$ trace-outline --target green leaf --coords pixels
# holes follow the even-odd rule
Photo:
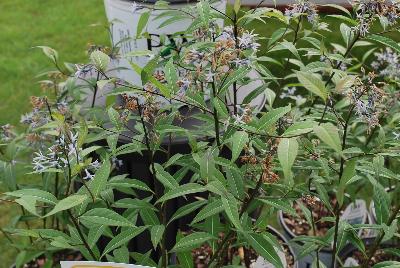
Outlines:
[[[313,121],[303,121],[301,122],[297,122],[287,128],[283,135],[283,137],[294,136],[304,134],[312,131],[314,126],[317,124]]]
[[[209,26],[210,13],[211,9],[208,1],[205,1],[203,0],[196,4],[198,14],[201,19],[204,26],[207,27]]]
[[[61,211],[67,210],[81,204],[86,201],[86,199],[89,197],[86,195],[80,195],[74,194],[76,195],[71,195],[67,197],[64,199],[60,200],[50,212],[43,217],[47,217],[55,214]]]
[[[295,217],[297,217],[298,216],[296,211],[292,206],[292,205],[289,201],[285,200],[279,200],[257,199],[264,203],[276,209],[281,210]]]
[[[165,226],[163,225],[155,225],[154,227],[153,225],[150,231],[151,235],[151,239],[154,249],[156,249],[158,244],[161,240],[165,230]]]
[[[90,247],[94,247],[101,236],[102,236],[106,229],[106,226],[104,225],[99,225],[101,226],[97,226],[94,228],[90,228],[89,230],[88,237],[87,241]]]
[[[107,245],[102,254],[102,258],[104,256],[111,251],[127,243],[132,239],[144,231],[147,227],[143,226],[139,227],[132,227],[122,232],[114,237]]]
[[[36,200],[34,197],[30,196],[24,196],[20,198],[15,200],[15,202],[19,204],[23,207],[29,212],[34,215],[39,217],[39,215],[36,210]]]
[[[139,212],[140,216],[142,219],[145,225],[155,226],[160,224],[160,222],[154,210],[146,208],[141,208]]]
[[[375,184],[374,187],[373,199],[374,203],[374,207],[376,216],[376,220],[378,224],[386,224],[389,218],[390,210],[390,200],[389,195],[385,190],[380,184]]]
[[[286,49],[290,51],[296,58],[300,60],[301,59],[299,54],[295,46],[292,42],[284,41],[280,43],[281,46]]]
[[[229,115],[228,111],[224,102],[217,97],[213,98],[213,103],[216,110],[218,114],[218,117],[222,119],[227,118]]]
[[[354,159],[347,161],[345,168],[344,168],[342,177],[340,180],[340,181],[337,192],[337,198],[340,206],[342,206],[343,205],[345,189],[347,185],[347,183],[356,173],[355,167],[356,163],[356,160]]]
[[[176,188],[172,189],[165,194],[158,200],[157,199],[157,203],[164,202],[171,199],[189,194],[202,192],[206,191],[205,187],[199,184],[195,183],[187,183]]]
[[[240,199],[244,198],[245,192],[245,188],[243,180],[243,175],[238,168],[227,168],[226,173],[227,183],[231,193],[236,197]]]
[[[232,143],[232,157],[231,161],[234,162],[238,158],[244,147],[247,143],[248,143],[249,139],[247,132],[243,131],[236,131],[233,135],[231,139]]]
[[[335,150],[335,151],[340,153],[342,151],[341,147],[341,143],[338,130],[337,127],[330,123],[326,123],[320,125],[313,128],[314,132],[317,136],[320,139],[330,147]]]
[[[110,57],[106,54],[99,50],[96,50],[91,53],[90,58],[94,66],[100,71],[105,72],[110,62]]]
[[[196,232],[191,234],[190,234],[180,239],[175,245],[171,251],[174,252],[179,252],[189,250],[195,248],[200,245],[216,238],[207,233],[203,232]]]
[[[193,202],[179,208],[178,208],[169,221],[169,223],[170,223],[175,220],[182,217],[195,211],[202,206],[208,202],[205,200],[199,200],[194,202]]]
[[[88,211],[78,218],[81,220],[81,221],[95,225],[119,226],[123,226],[134,227],[134,224],[122,216],[115,212],[109,209],[105,208],[95,208]]]
[[[266,237],[261,234],[253,233],[248,233],[250,234],[245,234],[246,239],[256,252],[277,268],[283,268],[283,265],[275,249],[270,241]]]
[[[48,192],[42,190],[36,189],[20,189],[22,190],[18,190],[11,192],[6,192],[5,195],[17,197],[25,197],[29,196],[38,201],[46,203],[55,205],[58,201],[56,197],[52,194]]]
[[[354,37],[354,33],[352,29],[348,26],[346,24],[342,23],[340,26],[340,30],[344,41],[346,45],[346,47],[349,47],[349,45],[352,41]]]
[[[306,89],[320,97],[321,97],[325,102],[328,96],[328,92],[325,86],[323,81],[318,77],[315,75],[311,73],[305,72],[297,72],[296,74],[299,81]]]
[[[139,38],[143,30],[147,24],[150,16],[150,11],[146,11],[141,14],[139,20],[137,24],[137,27],[136,38]]]
[[[250,69],[242,67],[236,70],[232,73],[224,80],[223,81],[218,91],[218,94],[224,94],[227,89],[235,82],[243,78],[247,75],[250,70]]]
[[[199,212],[196,216],[192,221],[191,223],[192,225],[195,223],[199,222],[212,216],[225,210],[221,200],[219,199],[217,199],[208,204],[201,210]]]
[[[164,169],[160,164],[156,163],[154,165],[156,173],[156,177],[166,188],[173,189],[174,189],[180,186],[179,185],[175,178],[166,171]]]
[[[43,53],[55,63],[58,59],[58,55],[57,51],[47,46],[36,46],[36,48],[38,48],[42,49]]]
[[[177,72],[174,66],[173,60],[172,56],[165,66],[164,71],[166,80],[167,80],[169,87],[170,88],[171,88],[174,93],[178,92],[179,89],[177,85],[178,77]]]
[[[243,229],[242,228],[240,221],[239,210],[238,202],[232,194],[228,194],[226,197],[222,197],[222,203],[225,211],[231,223],[239,230]]]
[[[366,37],[369,39],[380,43],[393,49],[398,53],[400,53],[400,46],[393,40],[387,37],[382,35],[377,35],[373,34]]]
[[[292,174],[291,169],[292,167],[298,152],[298,143],[296,138],[291,138],[289,139],[281,139],[281,140],[278,146],[277,153],[279,161],[283,170],[284,175],[286,179],[290,179],[292,178]]]
[[[180,267],[185,268],[192,268],[194,267],[193,263],[194,264],[192,256],[191,250],[189,250],[185,251],[177,252],[177,259],[178,257]],[[180,231],[177,235],[176,240],[176,242],[179,242],[184,236]]]
[[[109,175],[111,170],[111,166],[110,162],[107,158],[96,172],[93,179],[90,182],[88,187],[95,198],[100,194],[100,192],[104,190],[106,186]]]
[[[152,190],[143,182],[139,180],[133,179],[121,179],[115,180],[111,179],[108,183],[108,185],[113,187],[128,188],[132,188],[144,191],[152,192]]]
[[[291,110],[291,106],[289,104],[288,106],[282,107],[277,108],[272,110],[268,112],[260,118],[258,125],[257,131],[263,130],[266,131],[277,122],[277,121]]]

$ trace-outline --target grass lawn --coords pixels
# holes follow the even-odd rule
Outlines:
[[[37,83],[38,79],[36,75],[52,67],[50,62],[39,49],[30,49],[35,46],[42,45],[50,46],[58,51],[62,61],[77,62],[86,62],[85,50],[88,43],[108,44],[108,36],[103,27],[90,27],[89,25],[97,23],[106,24],[103,0],[0,0],[0,6],[1,13],[0,20],[0,100],[0,125],[7,123],[18,124],[22,112],[30,111],[29,96],[41,94],[41,89]],[[0,268],[8,268],[15,260],[16,249],[10,248],[4,237],[0,234]],[[15,207],[0,203],[0,226],[4,226],[19,210]],[[4,190],[0,184],[0,192]],[[25,176],[19,176],[23,181]]]

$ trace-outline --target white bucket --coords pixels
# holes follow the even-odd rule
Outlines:
[[[146,8],[133,11],[133,1],[119,0],[104,0],[106,14],[109,22],[113,22],[112,31],[113,40],[112,41],[114,45],[126,38],[132,38],[131,40],[122,42],[120,46],[120,50],[121,58],[118,63],[118,67],[123,67],[129,70],[119,70],[116,74],[117,77],[135,85],[141,85],[141,80],[139,75],[134,71],[129,63],[128,59],[123,57],[133,51],[139,51],[143,50],[158,51],[160,48],[160,36],[165,35],[169,38],[173,34],[187,30],[192,21],[190,19],[178,21],[161,28],[158,27],[164,20],[154,20],[158,15],[164,11],[157,10],[151,11],[148,24],[146,29],[152,39],[135,39],[137,31],[137,25],[142,14],[148,11]],[[139,57],[133,57],[129,59],[143,68],[150,59],[144,55]],[[225,12],[226,8],[226,0],[214,2],[213,7],[221,12]],[[190,5],[196,5],[196,1],[191,3],[171,3],[170,6],[173,9],[181,9]],[[222,19],[217,21],[220,26],[224,25]],[[174,39],[177,43],[182,42],[182,38]]]

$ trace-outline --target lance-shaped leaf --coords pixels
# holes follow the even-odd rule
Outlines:
[[[179,187],[179,185],[175,178],[166,171],[164,169],[160,164],[156,163],[154,164],[155,168],[156,174],[155,173],[157,179],[167,188],[172,189]]]
[[[119,226],[123,226],[134,227],[134,224],[132,223],[127,219],[115,212],[109,209],[105,208],[95,208],[93,209],[88,211],[78,218],[83,222],[95,225]]]
[[[207,233],[203,232],[196,232],[182,238],[177,242],[171,251],[174,252],[179,252],[189,250],[194,248],[206,242],[208,242],[216,238]]]
[[[175,220],[191,213],[195,211],[208,202],[205,200],[199,200],[194,202],[193,202],[179,208],[173,215],[169,221],[169,223]]]
[[[373,34],[368,36],[368,39],[378,42],[393,49],[397,51],[397,53],[400,53],[400,46],[393,40],[385,36],[381,35],[380,35]]]
[[[165,226],[163,225],[154,225],[156,226],[152,226],[150,231],[151,235],[151,239],[154,249],[156,249],[158,244],[161,240],[165,230]]]
[[[147,227],[143,226],[139,227],[132,227],[122,232],[114,237],[107,245],[102,254],[102,256],[104,256],[109,252],[118,247],[127,243],[132,239],[144,231]]]
[[[323,81],[318,77],[315,75],[311,73],[305,72],[297,72],[297,77],[299,81],[306,89],[320,97],[325,101],[326,101],[328,94],[328,92]]]
[[[330,147],[335,150],[335,151],[340,153],[342,150],[341,151],[341,146],[339,134],[337,127],[330,123],[325,123],[327,124],[322,124],[313,128],[314,132],[317,136],[320,139]]]
[[[55,214],[61,211],[67,210],[83,203],[88,197],[87,195],[70,195],[64,199],[60,200],[50,212],[43,217],[47,217]]]
[[[175,94],[179,89],[177,85],[178,77],[177,72],[174,66],[173,59],[172,57],[167,63],[165,66],[164,71],[166,80],[167,80],[169,86]]]
[[[205,219],[223,211],[224,211],[224,207],[221,200],[219,199],[217,199],[208,204],[201,210],[199,212],[193,220],[191,224],[201,221]]]
[[[389,195],[385,190],[380,184],[375,184],[374,187],[373,199],[374,203],[374,208],[376,216],[376,220],[378,224],[386,224],[389,217],[390,211],[390,200]]]
[[[283,268],[283,265],[275,249],[269,239],[261,234],[253,233],[248,233],[250,234],[245,234],[245,237],[254,250],[269,262],[275,266],[273,267],[279,268]]]
[[[157,203],[164,202],[171,199],[189,194],[202,192],[207,191],[205,187],[199,184],[195,183],[187,183],[176,188],[172,189],[165,194],[158,200],[157,199]]]
[[[281,139],[281,140],[278,146],[277,152],[279,161],[283,170],[284,175],[286,179],[290,179],[291,177],[291,169],[292,167],[298,152],[298,143],[296,138],[292,138],[288,139]]]
[[[282,107],[277,108],[270,111],[261,117],[258,123],[257,131],[261,130],[266,131],[272,126],[281,118],[291,110],[291,106],[289,104],[288,106]]]
[[[95,198],[100,194],[100,192],[104,190],[106,186],[108,178],[110,173],[111,167],[110,161],[106,159],[101,166],[96,172],[94,178],[90,181],[89,188],[91,192]]]
[[[227,213],[228,218],[233,225],[239,230],[241,230],[242,229],[240,221],[239,210],[238,202],[232,194],[228,194],[226,197],[222,197],[222,202],[226,215]]]
[[[232,143],[232,157],[231,161],[233,162],[238,158],[244,147],[249,140],[247,132],[243,131],[239,131],[235,132],[231,139]]]
[[[5,195],[17,197],[25,197],[29,196],[38,201],[50,204],[54,204],[55,205],[58,201],[56,197],[52,194],[48,192],[42,190],[36,189],[20,189],[22,190],[18,190],[11,192],[6,192]]]

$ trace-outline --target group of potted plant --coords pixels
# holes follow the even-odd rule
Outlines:
[[[31,98],[32,111],[21,118],[24,130],[7,125],[1,126],[1,177],[7,191],[1,194],[1,202],[14,203],[21,208],[21,214],[0,230],[18,250],[15,267],[57,267],[61,260],[81,260],[132,263],[154,267],[174,266],[183,268],[235,266],[256,267],[400,267],[398,215],[400,208],[398,196],[400,131],[399,120],[400,46],[391,37],[398,35],[400,4],[383,0],[355,2],[351,11],[329,3],[339,13],[328,16],[331,25],[318,15],[317,6],[308,1],[297,2],[283,12],[273,8],[242,9],[239,0],[225,12],[220,10],[207,0],[176,9],[161,0],[150,6],[134,3],[134,10],[145,10],[138,20],[135,37],[122,39],[108,47],[93,45],[88,48],[89,63],[76,65],[60,63],[56,50],[45,46],[39,47],[55,66],[41,83],[45,94]],[[160,50],[132,50],[121,58],[120,47],[126,42],[149,37],[147,30],[150,14],[156,10],[156,20],[165,26],[183,20],[191,22],[184,31],[160,36]],[[121,78],[121,61],[127,61],[140,80],[137,84]],[[17,183],[16,170],[28,164],[33,178],[30,184]],[[282,26],[269,35],[252,27],[275,19]],[[333,42],[327,37],[331,31],[340,31],[342,39]],[[272,228],[278,216],[283,228]]]

